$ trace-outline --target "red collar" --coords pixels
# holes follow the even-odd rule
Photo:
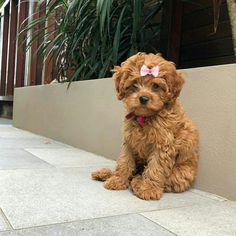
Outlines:
[[[147,118],[143,116],[137,116],[133,113],[135,112],[131,112],[126,115],[126,119],[132,119],[134,120],[142,127],[146,124],[147,120]]]

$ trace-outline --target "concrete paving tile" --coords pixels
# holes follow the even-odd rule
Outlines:
[[[209,203],[190,207],[186,207],[175,209],[142,213],[142,215],[155,222],[161,225],[165,228],[178,235],[183,236],[190,236],[194,235],[207,236],[236,236],[236,202],[227,201],[223,202],[215,202],[213,203]]]
[[[6,125],[0,124],[0,132],[11,131],[17,129],[11,125]]]
[[[4,231],[12,229],[11,228],[8,223],[7,223],[5,218],[1,209],[0,210],[0,234],[1,236],[1,231]]]
[[[160,201],[146,201],[139,199],[132,194],[130,190],[120,191],[111,191],[104,189],[101,182],[94,181],[90,179],[91,171],[98,168],[84,168],[43,169],[27,170],[8,170],[0,171],[0,187],[1,191],[0,198],[0,205],[9,220],[15,229],[20,228],[44,225],[71,221],[83,219],[88,219],[118,215],[131,213],[135,213],[186,206],[191,206],[195,204],[210,203],[215,201],[191,192],[187,192],[180,194],[165,194]]]
[[[0,118],[0,124],[3,125],[12,125],[13,121],[10,119]]]
[[[49,138],[47,138],[43,136],[32,133],[31,132],[19,129],[12,126],[6,126],[8,125],[2,126],[0,124],[0,138],[8,139],[13,139],[14,141],[17,139],[32,139],[37,140],[37,138],[40,142],[42,141],[48,144],[51,142],[55,142],[58,144],[59,144],[64,147],[72,147],[68,145],[57,141],[55,141]]]
[[[28,152],[49,163],[54,166],[59,167],[83,167],[90,166],[103,165],[101,164],[108,165],[115,165],[115,162],[100,156],[78,149],[74,148],[68,149],[70,148],[66,149],[26,149]]]
[[[133,214],[131,215],[126,215],[110,217],[90,220],[78,221],[70,223],[60,224],[34,228],[20,230],[8,232],[2,232],[1,236],[42,236],[42,235],[47,236],[57,235],[66,236],[76,236],[80,235],[86,236],[90,236],[94,235],[99,236],[122,236],[126,235],[145,236],[154,236],[158,235],[163,236],[173,236],[173,234],[156,224],[139,215]]]
[[[70,148],[72,147],[68,145],[57,141],[52,140],[52,139],[41,136],[27,131],[16,128],[10,125],[0,125],[0,149],[1,147],[10,148],[45,148],[43,147],[52,148],[50,147],[58,148],[62,148],[60,147],[66,148]]]
[[[19,138],[6,138],[0,137],[0,149],[5,148],[15,149],[24,148],[66,148],[71,146],[65,145],[63,144],[50,139],[37,137],[33,138],[34,137],[28,138],[23,138],[25,137]]]
[[[24,138],[42,138],[46,139],[45,137],[37,135],[33,133],[26,131],[22,130],[12,127],[5,129],[4,130],[1,126],[0,129],[0,137],[3,138],[21,138],[19,139]]]
[[[53,168],[53,166],[42,160],[33,155],[22,149],[1,149],[0,154],[0,169],[26,169],[45,168]]]

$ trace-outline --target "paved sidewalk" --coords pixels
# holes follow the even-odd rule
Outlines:
[[[8,125],[12,125],[13,121],[11,119],[1,118],[0,116],[0,124]]]
[[[207,235],[217,236],[236,235],[236,203],[214,195],[193,189],[187,192],[179,194],[164,194],[160,201],[147,201],[141,200],[134,196],[130,190],[120,191],[111,191],[104,189],[101,182],[91,181],[90,172],[101,167],[114,167],[115,162],[85,151],[24,131],[15,128],[9,125],[0,125],[0,236],[16,235],[45,236],[59,235],[63,236],[86,235],[99,235],[103,236],[118,235],[154,235],[166,236],[177,235],[196,236]]]

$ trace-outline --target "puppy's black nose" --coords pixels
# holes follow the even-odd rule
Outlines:
[[[149,98],[145,96],[141,96],[140,98],[139,96],[140,103],[144,105],[147,104],[147,103],[149,99]]]

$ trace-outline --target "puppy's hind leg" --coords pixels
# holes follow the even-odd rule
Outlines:
[[[191,125],[186,129],[181,131],[177,140],[176,139],[176,144],[178,147],[178,154],[174,165],[171,174],[165,183],[165,187],[164,192],[183,192],[190,188],[195,178],[197,173],[198,155],[197,151],[198,149],[198,134],[194,127]]]
[[[113,175],[113,174],[112,170],[111,170],[107,168],[103,168],[103,169],[98,170],[91,173],[92,179],[100,181],[105,181]]]
[[[164,191],[167,192],[173,192],[178,193],[183,192],[190,188],[196,176],[197,172],[197,154],[193,154],[193,158],[192,160],[188,160],[182,163],[176,163],[173,168],[172,173],[168,179],[166,181]]]

